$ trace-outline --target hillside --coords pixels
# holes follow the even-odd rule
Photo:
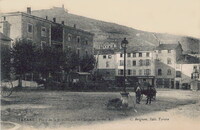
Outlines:
[[[55,18],[56,16],[56,21],[57,23],[61,23],[61,21],[65,21],[65,24],[69,26],[73,26],[75,23],[77,27],[78,28],[91,32],[95,34],[94,40],[94,44],[97,45],[104,42],[108,41],[109,38],[115,39],[115,43],[120,43],[123,38],[127,37],[130,46],[136,45],[137,46],[155,46],[159,44],[158,40],[154,37],[152,32],[147,32],[138,30],[124,26],[113,23],[106,22],[93,19],[80,16],[73,14],[68,13],[64,8],[56,7],[54,7],[50,9],[32,11],[32,14],[41,17],[45,18],[47,15],[49,20],[52,20],[54,16]],[[181,43],[184,51],[189,53],[198,52],[199,48],[200,39],[184,36],[173,35],[161,33],[155,33],[158,38],[159,40],[160,38],[161,43],[171,44],[172,43],[178,43],[178,41]]]

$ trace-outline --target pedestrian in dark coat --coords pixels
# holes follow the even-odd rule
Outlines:
[[[151,104],[152,99],[154,94],[154,91],[150,85],[149,84],[147,91],[147,99],[146,104]]]

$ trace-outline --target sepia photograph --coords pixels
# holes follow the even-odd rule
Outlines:
[[[200,129],[200,0],[0,0],[0,77],[1,89],[0,104],[1,118],[0,129],[3,130],[161,130],[177,130]]]

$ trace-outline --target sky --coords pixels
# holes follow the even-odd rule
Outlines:
[[[59,7],[63,4],[68,11],[70,13],[100,20],[110,22],[116,23],[122,25],[128,26],[133,28],[145,31],[167,33],[181,35],[191,36],[193,37],[200,38],[200,0],[0,0],[0,12],[26,11],[26,7],[30,6],[34,10],[42,9],[46,9],[50,8],[54,6]]]

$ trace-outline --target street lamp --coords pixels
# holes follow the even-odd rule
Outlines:
[[[123,87],[123,91],[125,91],[121,93],[122,99],[122,103],[124,107],[128,107],[128,97],[129,93],[126,92],[126,51],[128,42],[125,37],[123,41],[122,39],[121,46],[124,50],[124,74]]]
[[[122,39],[121,46],[124,50],[124,89],[123,89],[126,94],[126,51],[128,42],[125,37],[123,41]]]

